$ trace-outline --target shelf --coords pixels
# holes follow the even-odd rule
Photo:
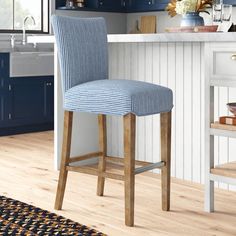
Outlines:
[[[211,174],[223,176],[232,178],[236,178],[236,162],[231,162],[229,163],[217,166],[211,169]]]
[[[81,7],[80,8],[78,7],[69,8],[64,6],[65,7],[59,7],[55,9],[58,10],[62,10],[77,11],[97,11],[97,9],[95,8]]]
[[[222,80],[216,79],[212,79],[210,82],[210,86],[223,87],[236,87],[236,80],[234,79],[235,80],[229,79],[220,79]]]
[[[108,12],[121,13],[125,11],[123,10],[115,10],[107,8],[99,8],[85,7],[87,6],[83,7],[77,7],[69,8],[64,6],[62,7],[57,7],[56,10],[60,10],[73,11],[89,11],[104,12]]]
[[[220,123],[216,122],[211,124],[210,134],[212,135],[221,136],[227,137],[236,138],[236,126],[230,125],[218,124]]]
[[[233,125],[219,124],[219,122],[216,122],[211,124],[211,128],[216,129],[218,129],[228,131],[236,131],[236,126]]]

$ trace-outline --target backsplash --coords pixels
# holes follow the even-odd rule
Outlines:
[[[162,11],[160,12],[151,12],[137,13],[133,13],[127,14],[127,33],[129,33],[135,27],[137,19],[138,20],[140,20],[140,17],[144,15],[156,15],[157,17],[157,31],[158,33],[162,33],[165,32],[165,28],[170,27],[178,26],[180,25],[181,17],[180,15],[174,16],[176,17],[171,18],[166,11]],[[201,16],[203,16],[206,25],[210,25],[212,24],[211,15],[205,14],[207,13],[202,13]],[[236,7],[235,8],[234,6],[232,15],[233,19],[233,22],[236,23]]]

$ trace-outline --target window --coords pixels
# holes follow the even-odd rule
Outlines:
[[[33,16],[35,20],[35,26],[31,20],[27,21],[26,29],[28,32],[37,33],[48,33],[49,29],[49,0],[0,0],[0,32],[22,32],[23,22],[24,18],[29,15]]]

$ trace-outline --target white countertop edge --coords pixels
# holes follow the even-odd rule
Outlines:
[[[139,42],[221,42],[225,41],[236,42],[236,33],[230,33],[232,32],[224,33],[220,32],[216,32],[214,33],[171,33],[149,34],[124,34],[108,35],[108,42],[113,43],[123,43],[128,42],[132,43]]]
[[[220,32],[217,32],[213,33],[171,33],[149,34],[112,34],[108,35],[108,42],[111,43],[136,43],[141,42],[139,43],[145,42],[143,43],[154,42],[236,42],[236,32],[232,32],[224,33]],[[27,42],[30,43],[54,43],[55,39],[53,35],[48,35],[50,36],[28,36],[27,38]]]
[[[45,36],[28,36],[27,38],[27,42],[30,43],[55,43],[55,39],[54,35],[49,35]]]

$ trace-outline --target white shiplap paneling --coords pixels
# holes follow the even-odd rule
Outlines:
[[[110,79],[131,79],[144,81],[170,87],[174,93],[174,100],[172,138],[172,176],[179,178],[201,183],[204,183],[204,59],[203,43],[180,43],[112,43],[109,45],[110,61]],[[159,133],[160,129],[159,124],[159,115],[154,116],[140,117],[137,120],[136,159],[154,162],[160,160],[159,151]],[[109,117],[108,121],[108,151],[110,155],[119,156],[123,156],[123,138],[122,119],[119,117]],[[226,162],[229,160],[236,160],[235,153],[236,145],[236,141],[232,139],[222,138],[216,138],[216,163]],[[215,94],[216,98],[215,113],[217,118],[220,115],[227,114],[227,109],[225,105],[228,101],[232,101],[236,100],[236,89],[217,88]],[[221,184],[218,186],[227,188],[227,185]]]

